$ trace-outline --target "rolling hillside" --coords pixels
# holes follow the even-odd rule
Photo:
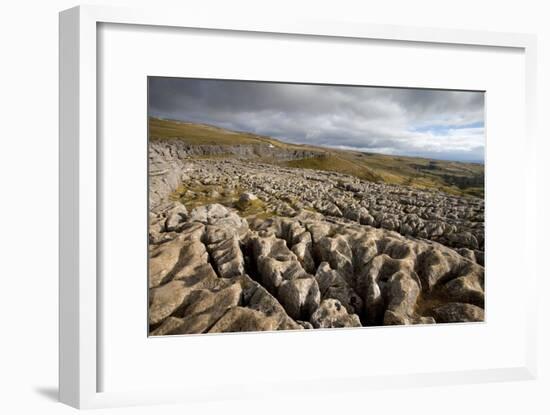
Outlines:
[[[251,146],[269,148],[267,155],[255,150],[254,155],[260,161],[289,167],[331,171],[352,175],[364,180],[423,188],[438,189],[451,194],[484,197],[484,165],[480,164],[438,160],[333,149],[326,147],[292,144],[268,137],[245,132],[232,131],[208,125],[149,118],[149,139],[154,140],[179,140],[191,146]],[[280,160],[271,156],[278,149],[288,151],[297,151],[307,153],[308,157],[289,160]],[[217,153],[211,157],[219,158],[221,154]]]

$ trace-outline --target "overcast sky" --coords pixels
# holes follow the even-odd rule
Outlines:
[[[151,77],[149,81],[149,115],[158,117],[216,125],[220,127],[275,137],[289,142],[318,145],[388,154],[416,156],[450,160],[484,162],[484,93],[476,92],[313,85]]]

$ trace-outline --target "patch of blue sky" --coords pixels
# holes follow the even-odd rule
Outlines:
[[[471,129],[484,128],[484,121],[479,121],[468,124],[451,125],[445,124],[432,124],[413,127],[411,131],[415,132],[430,133],[436,136],[447,136],[450,132],[454,130]]]

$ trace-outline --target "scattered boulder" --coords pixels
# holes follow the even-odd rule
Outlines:
[[[239,200],[242,203],[248,203],[259,199],[253,194],[248,192],[244,192],[246,193],[241,194]]]

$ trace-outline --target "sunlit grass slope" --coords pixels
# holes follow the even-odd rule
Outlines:
[[[484,165],[480,164],[435,160],[423,158],[388,155],[334,149],[326,147],[292,144],[268,137],[245,132],[233,131],[209,125],[160,119],[150,117],[149,122],[149,136],[151,140],[181,140],[190,145],[220,145],[224,146],[247,145],[268,145],[285,150],[303,150],[315,155],[311,157],[281,162],[273,159],[263,157],[260,161],[297,168],[331,171],[352,175],[365,180],[424,188],[433,188],[457,195],[484,196]],[[216,153],[215,158],[224,157]],[[226,157],[231,157],[230,152]]]

